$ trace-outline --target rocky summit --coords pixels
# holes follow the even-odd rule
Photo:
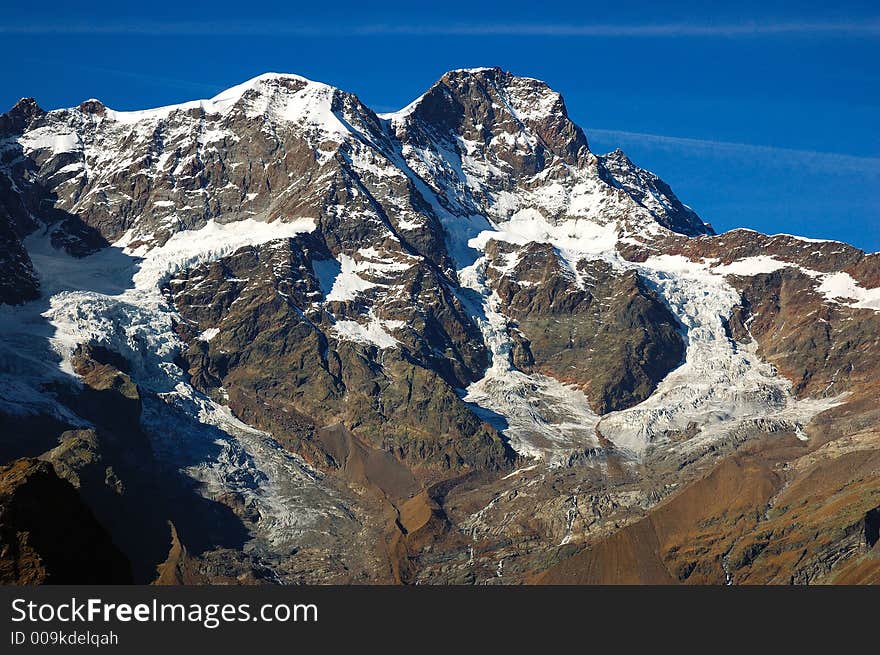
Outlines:
[[[596,155],[559,94],[542,82],[493,68],[450,71],[405,109],[378,115],[351,93],[294,75],[264,74],[209,99],[141,111],[117,111],[92,98],[73,108],[46,111],[30,98],[0,117],[0,568],[4,582],[525,584],[530,583],[880,583],[880,257],[842,243],[738,230],[718,235],[665,184],[619,151]]]

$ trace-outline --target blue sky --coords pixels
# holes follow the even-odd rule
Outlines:
[[[94,96],[116,109],[138,109],[207,96],[264,71],[294,72],[353,91],[378,112],[403,107],[451,68],[498,65],[515,73],[543,79],[564,95],[572,118],[585,128],[594,151],[603,152],[620,145],[635,162],[660,174],[682,198],[721,231],[742,225],[770,233],[784,232],[845,240],[869,251],[880,251],[880,9],[875,2],[801,3],[744,0],[723,10],[704,2],[446,2],[419,7],[411,1],[313,3],[309,5],[267,1],[247,3],[218,0],[208,3],[45,2],[4,7],[0,31],[6,55],[0,62],[0,107],[6,109],[22,96],[35,96],[44,108],[67,107]]]

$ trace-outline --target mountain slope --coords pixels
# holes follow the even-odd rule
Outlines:
[[[285,581],[519,581],[551,565],[540,553],[562,558],[665,506],[657,503],[678,488],[706,489],[702,475],[763,438],[788,440],[820,452],[813,419],[857,408],[876,372],[880,274],[876,257],[842,244],[736,231],[718,236],[659,179],[620,153],[592,154],[585,133],[569,119],[561,96],[542,82],[493,69],[452,70],[401,112],[377,115],[351,94],[295,75],[265,74],[205,100],[138,112],[116,112],[96,100],[48,113],[26,99],[0,119],[0,323],[0,417],[9,434],[26,429],[40,437],[30,443],[4,437],[3,457],[34,456],[63,444],[73,430],[95,430],[97,457],[112,460],[117,425],[82,400],[95,391],[85,351],[136,384],[141,404],[133,419],[150,453],[150,478],[225,517],[224,533],[206,534],[194,516],[163,505],[152,511],[153,526],[167,523],[194,579]],[[158,546],[148,554],[126,552],[144,582],[163,560]],[[122,521],[114,538],[121,544],[138,542]],[[842,439],[861,425],[850,417],[838,420]],[[656,528],[655,558],[671,541]],[[93,505],[106,492],[80,490]],[[99,519],[116,520],[103,499]],[[675,580],[688,567],[664,569]]]

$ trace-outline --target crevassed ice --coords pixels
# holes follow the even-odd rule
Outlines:
[[[467,388],[466,400],[478,404],[501,427],[506,423],[512,446],[522,453],[556,461],[566,452],[595,444],[595,430],[623,451],[640,457],[650,445],[666,442],[670,431],[685,431],[693,421],[702,429],[684,448],[723,438],[750,420],[766,419],[802,434],[802,425],[819,412],[837,403],[840,399],[798,400],[789,394],[790,383],[757,356],[753,348],[733,343],[727,336],[722,319],[728,317],[739,300],[738,292],[723,279],[726,274],[754,275],[790,265],[767,257],[756,257],[713,269],[714,261],[693,262],[681,256],[658,256],[639,264],[623,260],[616,252],[617,226],[613,224],[603,226],[587,221],[567,220],[553,226],[534,214],[521,213],[514,219],[481,233],[468,244],[481,251],[491,238],[522,245],[531,241],[551,243],[573,272],[581,259],[603,259],[619,270],[636,269],[649,280],[685,328],[687,337],[685,362],[667,376],[649,398],[632,408],[598,417],[591,413],[582,393],[578,399],[569,388],[551,388],[539,376],[526,376],[509,366],[510,343],[506,330],[506,320],[497,310],[497,302],[481,277],[486,260],[460,271],[463,285],[481,294],[486,319],[479,322],[494,361],[485,378]],[[535,400],[546,393],[554,394],[558,405],[567,405],[573,423],[579,423],[586,429],[568,434],[542,417]]]
[[[687,345],[684,363],[665,378],[650,397],[634,407],[604,416],[597,427],[600,432],[619,447],[639,455],[652,443],[665,441],[667,431],[685,431],[692,422],[700,428],[698,439],[688,442],[688,446],[723,437],[750,419],[786,420],[795,429],[819,412],[835,404],[835,399],[820,401],[798,401],[789,394],[790,382],[776,373],[775,369],[757,356],[754,345],[745,347],[730,341],[722,321],[739,301],[739,295],[722,277],[705,263],[693,263],[682,256],[651,257],[642,265],[629,264],[651,281],[686,329]]]
[[[322,537],[318,524],[329,516],[345,518],[331,492],[320,485],[317,474],[263,433],[238,422],[225,408],[193,391],[171,360],[181,345],[173,329],[174,313],[157,286],[176,271],[230,254],[242,246],[259,244],[315,229],[311,218],[284,223],[247,220],[225,225],[211,222],[202,229],[178,232],[162,248],[126,250],[127,238],[86,258],[76,259],[52,247],[47,233],[35,233],[24,241],[41,281],[44,298],[21,306],[0,305],[0,404],[58,413],[77,426],[83,422],[68,414],[43,389],[44,382],[74,374],[69,360],[76,344],[93,341],[123,354],[132,363],[132,373],[139,385],[157,395],[145,394],[143,427],[153,440],[158,454],[171,467],[182,461],[199,461],[185,472],[202,483],[201,492],[212,498],[232,489],[251,499],[261,511],[255,539],[262,544],[293,545],[305,531]],[[209,340],[217,331],[211,327],[200,335]],[[181,453],[196,450],[199,458],[183,457]]]

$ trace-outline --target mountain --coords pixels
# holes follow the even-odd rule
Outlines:
[[[22,467],[38,456],[70,483],[125,557],[137,582],[402,583],[640,582],[731,583],[876,581],[880,475],[880,416],[875,404],[880,356],[880,257],[840,243],[738,230],[718,235],[655,174],[639,168],[622,151],[594,155],[584,132],[569,119],[562,97],[542,82],[488,68],[451,71],[398,113],[376,114],[353,94],[294,75],[264,74],[207,100],[136,112],[116,112],[96,100],[48,113],[26,98],[0,119],[0,462]]]

